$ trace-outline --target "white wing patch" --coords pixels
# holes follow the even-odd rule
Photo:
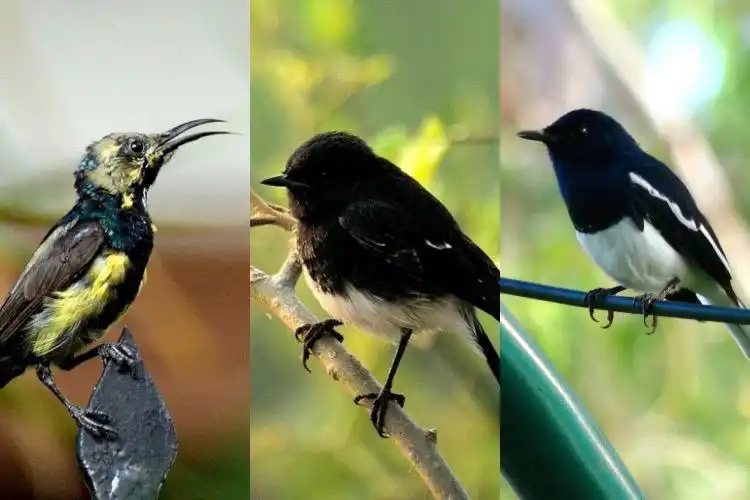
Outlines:
[[[429,240],[425,240],[425,243],[430,247],[437,250],[444,250],[451,249],[452,247],[449,243],[445,242],[439,243],[434,243]]]
[[[712,237],[704,225],[700,224],[700,231],[709,242],[727,270],[730,271],[730,278],[731,276],[731,270],[728,262],[725,256],[718,246],[718,245]]]
[[[680,207],[667,197],[654,188],[653,186],[640,176],[630,171],[629,175],[632,182],[646,190],[651,196],[658,199],[667,204],[675,216],[679,221],[681,223],[692,231],[699,231],[699,225],[695,220],[685,217]]]
[[[715,252],[727,270],[731,273],[729,264],[724,254],[719,247],[715,240],[704,225],[693,219],[686,217],[679,206],[655,188],[642,177],[630,171],[629,176],[632,182],[645,190],[653,197],[665,202],[669,207],[679,222],[692,231],[699,232],[708,240]]]

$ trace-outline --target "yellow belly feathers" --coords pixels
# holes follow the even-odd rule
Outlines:
[[[112,253],[97,258],[93,263],[86,277],[63,291],[55,292],[45,304],[44,311],[33,320],[30,326],[33,332],[32,351],[35,356],[42,356],[49,353],[64,344],[66,334],[71,333],[85,320],[100,314],[110,297],[111,287],[123,281],[129,265],[129,258],[123,253]]]

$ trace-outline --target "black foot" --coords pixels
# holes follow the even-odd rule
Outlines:
[[[647,322],[648,316],[652,316],[651,330],[646,333],[650,335],[654,333],[658,323],[657,315],[652,313],[653,304],[657,301],[662,300],[671,295],[676,293],[679,289],[679,279],[673,277],[666,285],[662,291],[657,294],[647,293],[639,296],[634,299],[634,304],[636,305],[640,304],[643,317],[644,325],[649,326]]]
[[[126,346],[116,342],[109,342],[103,344],[98,348],[100,357],[103,359],[105,363],[111,361],[117,364],[122,371],[129,371],[132,377],[138,379],[136,366],[137,362],[137,358],[134,352]]]
[[[311,354],[313,345],[321,338],[325,336],[331,336],[341,343],[343,343],[344,337],[339,333],[335,331],[334,327],[343,325],[342,322],[336,319],[327,319],[317,323],[304,325],[298,328],[295,332],[295,337],[298,342],[302,342],[303,346],[302,353],[302,362],[303,366],[309,373],[311,372],[307,365],[307,362]]]
[[[370,412],[370,419],[374,426],[378,434],[382,438],[389,437],[383,432],[384,420],[389,400],[394,402],[403,408],[405,403],[405,395],[396,393],[384,389],[380,393],[370,393],[358,395],[354,399],[354,404],[359,404],[361,400],[368,399],[373,400]]]
[[[601,305],[604,299],[608,296],[614,295],[626,289],[620,285],[615,287],[607,288],[596,288],[586,293],[584,299],[587,303],[590,317],[594,322],[599,322],[594,315],[595,308]],[[607,314],[607,324],[601,327],[606,330],[612,325],[614,317],[614,311],[608,309]]]
[[[649,316],[651,316],[651,330],[646,332],[648,336],[655,332],[658,322],[658,316],[652,313],[653,304],[661,298],[659,296],[651,293],[648,293],[641,295],[634,298],[634,305],[640,305],[641,312],[643,316],[644,325],[648,327],[649,325],[647,322]]]
[[[94,410],[85,410],[74,406],[70,408],[71,415],[77,423],[79,427],[90,433],[94,438],[113,440],[117,438],[117,434],[115,430],[108,425],[111,421],[108,415],[102,412]]]

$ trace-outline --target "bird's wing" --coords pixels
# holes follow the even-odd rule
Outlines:
[[[737,298],[731,286],[731,272],[727,259],[715,233],[706,218],[700,211],[687,188],[677,176],[665,165],[651,156],[643,167],[629,173],[633,193],[635,221],[642,229],[643,221],[648,221],[664,238],[671,246],[724,288],[733,300]]]
[[[38,311],[43,302],[52,292],[64,290],[84,272],[102,247],[105,240],[104,230],[97,221],[74,221],[56,226],[49,232],[29,261],[15,285],[0,308],[0,346],[5,343],[26,324],[30,317]]]
[[[415,287],[439,293],[452,294],[499,319],[499,271],[489,257],[463,233],[449,212],[435,200],[427,200],[420,204],[419,210],[405,211],[394,204],[379,200],[363,200],[350,205],[339,218],[339,223],[351,237],[369,253],[367,261],[379,266],[387,266],[395,269]]]

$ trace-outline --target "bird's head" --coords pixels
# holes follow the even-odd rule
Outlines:
[[[548,126],[540,130],[528,130],[517,133],[521,138],[541,142],[547,147],[549,155],[556,170],[589,172],[593,169],[602,170],[613,168],[620,164],[618,160],[640,150],[636,142],[616,120],[603,112],[587,109],[578,109],[567,113]]]
[[[318,134],[307,140],[292,153],[282,174],[260,181],[264,185],[287,188],[290,208],[295,217],[299,218],[337,214],[350,203],[358,187],[382,170],[382,161],[362,139],[350,133],[339,131]]]
[[[80,161],[75,173],[75,187],[80,196],[93,195],[97,193],[119,197],[122,201],[122,208],[128,208],[143,198],[155,181],[162,167],[170,161],[177,149],[186,144],[207,136],[230,133],[222,131],[208,131],[186,134],[187,131],[200,125],[224,122],[216,119],[198,119],[181,124],[162,133],[112,133],[89,145]]]

